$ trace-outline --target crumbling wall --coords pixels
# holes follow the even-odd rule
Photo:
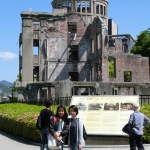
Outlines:
[[[122,41],[119,39],[114,39],[115,43],[114,47],[108,47],[108,51],[103,53],[102,56],[102,76],[103,82],[126,82],[124,78],[125,77],[124,73],[126,72],[130,72],[131,74],[131,80],[128,82],[141,82],[145,83],[149,82],[149,58],[147,57],[142,57],[141,55],[137,55],[126,53],[125,54],[122,48]],[[115,60],[115,74],[114,78],[109,78],[108,65],[109,60],[108,59],[109,57],[113,57]]]
[[[66,19],[62,21],[62,20],[54,21],[49,23],[48,26],[46,35],[47,39],[47,50],[48,70],[48,81],[56,81],[65,80],[69,78],[69,72],[77,72],[79,75],[78,80],[81,81],[89,81],[90,77],[90,67],[87,61],[90,51],[89,40],[89,36],[87,36],[86,30],[87,28],[84,23],[81,17],[76,13],[71,13],[73,14],[68,14],[66,15]],[[77,45],[78,47],[78,58],[77,60],[69,59],[69,49],[70,45]],[[74,33],[69,33],[68,30],[68,22],[76,22],[77,27],[76,28],[76,32]]]

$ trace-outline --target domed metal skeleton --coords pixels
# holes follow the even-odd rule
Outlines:
[[[93,21],[94,17],[99,16],[104,19],[105,25],[107,25],[108,15],[108,0],[95,0],[97,1],[91,0],[82,1],[78,0],[79,1],[75,0],[53,0],[52,3],[52,7],[55,9],[61,9],[66,8],[68,13],[71,12],[78,12],[81,16],[86,24],[87,25]]]

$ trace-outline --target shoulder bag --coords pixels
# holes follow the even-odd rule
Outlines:
[[[127,134],[130,135],[132,134],[132,132],[134,125],[135,119],[134,112],[133,114],[133,120],[132,124],[128,124],[128,122],[122,129],[122,131]]]

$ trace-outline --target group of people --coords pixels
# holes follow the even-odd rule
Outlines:
[[[41,140],[41,150],[44,150],[44,145],[47,141],[47,136],[49,133],[56,139],[57,143],[60,148],[60,150],[63,150],[63,146],[67,141],[68,147],[72,150],[80,150],[85,146],[85,142],[83,138],[83,124],[81,120],[77,118],[78,113],[78,109],[77,106],[73,105],[70,106],[68,111],[69,115],[68,113],[67,115],[66,108],[62,106],[58,106],[55,116],[51,110],[52,106],[52,101],[47,101],[46,104],[46,109],[43,109],[40,113],[40,114],[42,118]],[[138,103],[134,103],[132,107],[133,107],[134,112],[131,114],[129,119],[128,124],[133,124],[133,129],[132,133],[129,137],[129,140],[130,150],[136,150],[136,147],[138,147],[138,150],[144,150],[144,147],[142,141],[142,137],[144,128],[150,124],[150,120],[142,113],[139,111],[140,107]],[[68,115],[72,116],[70,117],[72,118],[68,119]],[[48,146],[46,150],[49,150]]]
[[[83,125],[82,121],[78,118],[77,117],[78,113],[78,109],[77,106],[73,105],[70,106],[68,112],[68,114],[65,107],[60,105],[57,108],[56,114],[53,113],[51,109],[52,109],[52,101],[47,101],[46,104],[46,108],[42,110],[41,110],[40,114],[41,118],[41,131],[40,129],[41,137],[41,150],[44,150],[44,146],[47,142],[48,140],[48,134],[50,134],[56,139],[58,148],[61,150],[63,150],[63,146],[67,143],[70,150],[81,150],[84,145],[85,147],[85,142],[83,138]],[[68,115],[72,116],[70,117],[72,118],[68,118]],[[48,150],[49,150],[48,145],[47,143],[47,149]]]

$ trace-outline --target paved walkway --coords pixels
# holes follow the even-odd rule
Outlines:
[[[30,143],[29,142],[15,136],[5,133],[1,131],[0,132],[0,150],[40,150],[39,145]],[[119,146],[112,145],[110,146],[102,145],[100,146],[88,146],[83,149],[86,150],[129,150],[129,146],[125,146],[117,145]],[[149,145],[145,145],[145,150],[150,150],[150,143]],[[68,148],[64,148],[64,150],[68,150]]]

